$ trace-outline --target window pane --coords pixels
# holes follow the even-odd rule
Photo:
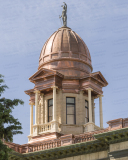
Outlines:
[[[75,124],[74,119],[74,115],[67,115],[67,124]]]
[[[85,100],[85,106],[88,107],[88,101]]]
[[[88,108],[85,108],[85,114],[87,118],[88,116]]]
[[[73,98],[67,98],[67,103],[75,103],[75,99]]]
[[[52,121],[53,118],[51,117],[53,116],[49,116],[49,122]]]
[[[49,102],[49,106],[53,105],[53,99],[50,99]]]
[[[85,118],[85,124],[89,122],[88,118]]]
[[[67,114],[74,114],[74,105],[67,105]]]
[[[49,116],[52,116],[53,114],[53,107],[51,105],[49,108]]]

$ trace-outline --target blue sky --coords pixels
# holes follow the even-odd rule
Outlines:
[[[0,10],[0,74],[5,75],[5,82],[10,88],[1,96],[12,99],[17,98],[21,99],[25,102],[24,106],[17,106],[13,112],[14,117],[19,119],[22,124],[24,134],[14,136],[14,143],[24,144],[28,142],[27,136],[29,135],[30,113],[29,96],[24,93],[25,90],[31,89],[35,86],[27,79],[37,71],[40,52],[45,42],[54,31],[61,27],[61,24],[58,16],[61,15],[62,10],[61,6],[63,2],[62,0],[18,0],[7,0],[5,1],[1,1]],[[93,72],[100,71],[108,81],[109,85],[103,89],[104,94],[103,103],[104,127],[108,126],[106,122],[113,119],[128,117],[128,51],[128,0],[93,0],[89,1],[85,0],[65,0],[68,6],[68,26],[77,33],[78,33],[87,45],[91,55],[93,68]],[[96,105],[96,124],[99,125],[99,110],[98,99],[95,101]]]

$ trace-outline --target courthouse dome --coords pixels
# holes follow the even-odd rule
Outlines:
[[[54,32],[46,42],[43,47],[40,56],[39,61],[39,65],[38,69],[42,68],[43,67],[44,68],[56,70],[61,73],[65,76],[82,76],[92,71],[91,58],[90,53],[86,45],[79,35],[67,27],[61,27],[55,32]]]

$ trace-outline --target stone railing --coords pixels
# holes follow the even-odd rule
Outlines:
[[[4,143],[10,147],[8,148],[11,148],[17,152],[21,153],[25,153],[38,151],[43,150],[54,148],[67,145],[71,145],[72,144],[84,142],[91,141],[95,140],[94,134],[98,134],[101,133],[106,132],[109,130],[107,129],[102,129],[104,130],[96,131],[92,132],[78,135],[71,135],[73,134],[65,135],[61,136],[56,139],[47,141],[44,141],[40,142],[21,145],[17,145],[13,143],[10,142]],[[42,131],[41,129],[40,131]]]
[[[91,141],[95,139],[96,138],[92,135],[82,135],[80,136],[75,136],[74,140],[73,138],[74,144],[76,143],[80,143],[82,142]]]
[[[41,133],[50,132],[52,129],[52,123],[50,121],[50,123],[38,125],[38,129],[39,133]]]
[[[59,126],[60,124],[59,123],[55,121],[53,121],[43,124],[33,125],[33,136],[35,136],[35,134],[41,134],[55,132],[60,132],[60,127]]]
[[[66,135],[66,138],[65,135],[62,139],[61,136],[59,139],[51,141],[40,142],[40,143],[29,144],[25,147],[23,147],[22,153],[34,152],[37,151],[49,149],[58,147],[68,145],[82,142],[91,141],[95,139],[93,135],[84,135],[84,134],[80,136],[75,136],[71,135],[71,136]],[[66,145],[65,143],[66,140]],[[68,140],[68,144],[67,142]]]
[[[55,132],[59,131],[59,123],[55,121],[51,121],[51,122],[44,124],[42,124],[38,125],[38,130],[39,134],[50,132]]]
[[[95,131],[91,132],[83,133],[85,134],[73,135],[72,134],[66,135],[61,135],[59,136],[55,139],[47,141],[41,141],[37,143],[32,143],[28,144],[20,145],[10,142],[2,142],[5,144],[10,148],[11,148],[17,152],[22,153],[34,152],[37,151],[49,149],[72,144],[84,142],[91,141],[95,140],[94,133],[95,135],[97,134],[106,132],[110,131],[114,129],[116,130],[117,129],[117,125],[115,128],[115,124],[119,124],[118,129],[128,127],[128,118],[124,118],[126,119],[118,119],[111,121],[108,122],[109,126],[108,128]],[[53,131],[54,127],[59,128],[59,123],[53,122],[52,122],[45,124],[41,125],[37,125],[40,133],[48,132]],[[97,129],[99,129],[98,127]]]
[[[60,140],[56,140],[54,141],[50,141],[36,144],[31,144],[26,147],[24,148],[26,148],[25,153],[38,151],[43,150],[54,148],[62,146],[61,145],[61,141]]]

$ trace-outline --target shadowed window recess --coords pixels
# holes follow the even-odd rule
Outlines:
[[[49,99],[48,102],[48,122],[52,121],[53,119],[53,99]]]
[[[89,101],[85,100],[85,124],[89,122],[89,115],[88,102]]]

